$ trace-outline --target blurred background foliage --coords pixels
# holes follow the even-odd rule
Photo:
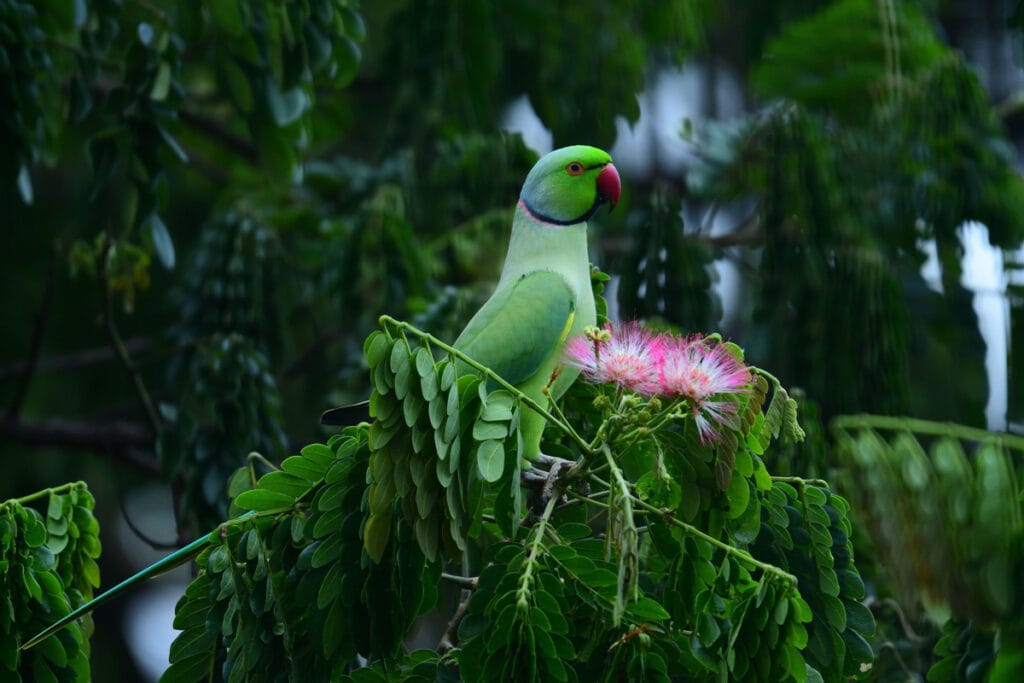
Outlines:
[[[580,142],[614,149],[626,183],[620,208],[593,221],[592,259],[612,276],[612,312],[690,331],[719,329],[747,349],[747,358],[798,387],[809,439],[769,467],[779,474],[828,477],[835,466],[825,426],[836,415],[858,412],[897,414],[1003,429],[1023,417],[1021,335],[995,350],[1010,373],[992,386],[973,292],[964,284],[964,223],[982,222],[1007,271],[999,305],[1009,329],[1024,316],[1019,248],[1024,235],[1024,185],[1018,172],[1022,127],[1019,62],[1024,3],[920,0],[599,2],[346,0],[175,2],[167,0],[0,0],[0,199],[6,226],[0,281],[5,309],[0,344],[0,499],[83,478],[97,495],[97,518],[116,521],[132,491],[158,481],[172,490],[170,545],[189,539],[225,515],[224,480],[254,449],[274,461],[316,437],[320,410],[368,393],[360,346],[382,312],[411,321],[450,340],[487,295],[501,265],[514,199],[536,153],[514,129],[524,96],[555,146]],[[895,586],[881,550],[869,590],[880,625],[874,680],[918,680],[941,655],[968,679],[986,672],[994,621],[949,623],[938,656],[932,650],[944,626]],[[134,677],[120,651],[118,614],[99,613],[93,647],[96,680]],[[676,157],[654,135],[652,95],[662,76],[684,68],[698,87],[666,94]],[[129,552],[106,545],[104,584],[130,573]],[[985,414],[993,390],[1006,393],[1002,415]],[[872,556],[870,535],[862,527],[857,556]]]

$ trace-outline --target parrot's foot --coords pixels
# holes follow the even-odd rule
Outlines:
[[[541,497],[546,501],[552,496],[555,487],[558,482],[559,474],[564,470],[568,471],[576,464],[575,461],[571,461],[541,454],[538,461],[542,458],[547,459],[550,463],[546,480],[541,490]]]
[[[554,494],[562,479],[572,478],[565,476],[572,474],[574,469],[579,463],[575,461],[542,454],[535,460],[535,464],[546,466],[547,470],[537,466],[530,467],[522,473],[523,480],[531,485],[540,488],[539,497],[543,506]]]

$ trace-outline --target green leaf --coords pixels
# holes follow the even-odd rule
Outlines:
[[[661,621],[669,619],[672,616],[656,601],[648,596],[643,596],[633,603],[630,603],[627,607],[627,612],[633,619],[648,621]]]
[[[847,626],[867,636],[874,634],[876,628],[876,624],[872,613],[863,603],[844,600],[843,603],[847,613]]]
[[[477,466],[481,479],[489,483],[493,483],[501,479],[504,470],[505,456],[503,442],[499,440],[488,440],[480,443],[477,452]]]
[[[308,491],[310,487],[309,482],[302,478],[284,471],[275,471],[267,474],[260,478],[259,483],[259,487],[266,490],[284,494],[293,499],[300,497]]]
[[[375,563],[379,564],[382,558],[389,539],[391,527],[391,516],[390,511],[382,514],[373,514],[368,517],[363,532],[363,542],[366,552]]]
[[[735,519],[741,516],[746,510],[750,500],[750,485],[746,477],[740,476],[733,476],[726,492],[726,497],[729,502],[729,507],[727,515],[728,519]]]
[[[421,347],[416,350],[414,359],[415,363],[415,367],[418,375],[423,378],[434,374],[434,363],[433,358],[427,348]]]
[[[295,502],[295,497],[275,491],[270,491],[262,489],[254,489],[242,493],[236,498],[235,503],[238,507],[249,510],[262,511],[291,508]]]
[[[593,535],[593,531],[588,525],[576,522],[568,522],[557,527],[557,534],[563,541],[568,542],[589,537]]]
[[[172,74],[171,71],[171,65],[165,61],[161,61],[149,93],[150,98],[155,101],[162,101],[166,99],[170,88]]]
[[[305,92],[297,86],[283,92],[278,83],[270,77],[265,83],[265,93],[269,110],[274,121],[277,126],[284,127],[296,121],[304,112],[310,102]]]
[[[380,364],[390,353],[390,342],[384,333],[379,330],[376,330],[368,336],[364,344],[364,354],[370,368],[373,368]]]
[[[822,596],[826,618],[830,626],[837,631],[842,632],[846,627],[846,612],[841,601],[834,597],[827,595]]]
[[[47,517],[52,520],[60,520],[64,518],[64,513],[63,498],[57,495],[51,494],[48,502],[47,511]]]
[[[511,420],[515,399],[511,393],[504,389],[501,389],[490,392],[487,396],[486,404],[483,407],[479,419],[490,422],[507,422]]]
[[[23,537],[25,542],[28,547],[33,548],[38,547],[44,544],[46,540],[46,528],[38,512],[34,509],[28,508],[24,520]]]
[[[322,479],[325,473],[325,467],[311,458],[307,456],[305,452],[309,447],[303,449],[303,455],[299,456],[291,456],[287,458],[280,464],[283,471],[293,476],[302,478],[308,483],[312,483]],[[324,450],[329,451],[324,445]]]
[[[490,422],[485,422],[481,420],[477,420],[474,424],[473,429],[473,438],[478,441],[499,440],[504,439],[508,434],[508,426],[506,423]]]
[[[241,35],[245,29],[243,18],[239,3],[239,0],[218,0],[218,2],[211,3],[208,7],[216,25],[230,35],[237,36]]]

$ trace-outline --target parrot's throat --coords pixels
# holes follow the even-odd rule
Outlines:
[[[575,218],[568,220],[559,220],[544,214],[535,210],[529,205],[525,199],[520,198],[519,204],[528,215],[540,222],[558,226],[564,226],[573,225],[588,221],[596,212],[604,202],[605,200],[599,195],[590,209],[583,214]]]

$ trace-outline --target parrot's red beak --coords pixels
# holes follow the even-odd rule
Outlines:
[[[613,210],[619,200],[621,189],[620,177],[616,168],[612,163],[607,163],[599,174],[596,183],[599,196],[610,203],[610,210]]]

